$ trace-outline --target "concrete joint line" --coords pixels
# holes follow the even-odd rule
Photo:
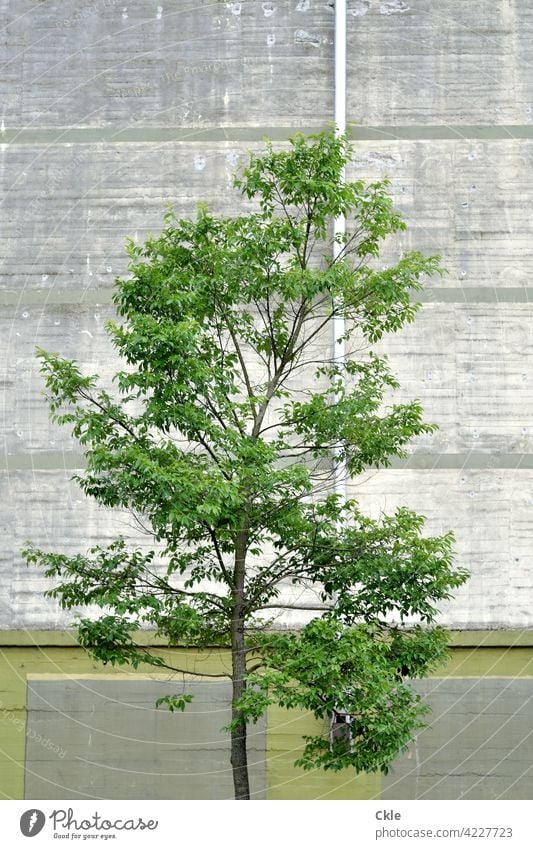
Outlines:
[[[6,129],[0,137],[0,144],[29,145],[33,144],[158,143],[183,142],[187,143],[208,142],[260,142],[267,136],[277,141],[284,141],[297,132],[308,134],[327,129],[327,123],[320,123],[316,125],[287,127],[277,126],[268,127],[244,126],[199,128],[191,127],[84,127],[43,127]],[[424,125],[402,126],[348,126],[348,133],[351,139],[364,141],[425,140],[461,140],[465,139],[496,140],[533,139],[533,125]]]
[[[493,453],[492,452],[438,453],[416,452],[404,459],[395,457],[391,459],[390,469],[394,471],[400,469],[411,469],[424,471],[443,470],[515,470],[533,470],[533,454],[521,453]],[[68,451],[44,451],[37,453],[3,455],[0,461],[0,470],[7,472],[27,472],[84,470],[86,464],[83,453]]]

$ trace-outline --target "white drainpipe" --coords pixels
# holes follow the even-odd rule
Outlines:
[[[334,119],[337,133],[344,134],[346,130],[346,0],[335,0],[335,41],[334,45],[335,85]],[[333,321],[333,355],[335,362],[344,362],[345,356],[345,344],[343,340],[339,341],[339,337],[343,337],[345,330],[345,323],[343,318],[335,317]],[[336,467],[334,486],[334,492],[346,499],[346,480],[347,476],[344,464]],[[345,215],[339,215],[334,222],[334,235],[344,235],[346,228]],[[334,241],[333,250],[333,259],[337,257],[342,249],[342,245]],[[344,181],[345,175],[343,171],[342,180]]]

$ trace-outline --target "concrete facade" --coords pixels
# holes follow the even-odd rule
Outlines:
[[[319,129],[331,121],[333,97],[333,3],[300,0],[160,4],[141,0],[126,5],[110,0],[81,4],[1,0],[7,27],[7,67],[0,81],[4,113],[0,125],[2,204],[0,303],[4,373],[2,484],[6,537],[2,547],[0,627],[55,627],[68,624],[54,605],[35,596],[40,580],[29,576],[17,553],[27,536],[39,543],[59,534],[68,550],[100,540],[108,521],[73,492],[68,475],[84,461],[66,430],[50,425],[34,355],[35,344],[78,358],[83,365],[109,379],[114,367],[104,329],[115,275],[125,272],[124,237],[142,238],[159,229],[167,200],[183,215],[191,215],[200,197],[221,213],[235,212],[243,204],[230,190],[233,168],[269,134],[282,142],[291,131]],[[532,627],[529,555],[533,524],[533,412],[530,389],[533,372],[533,351],[529,337],[531,245],[527,207],[533,195],[533,137],[530,60],[533,13],[523,4],[507,0],[491,3],[354,0],[348,4],[348,117],[357,146],[349,177],[391,178],[393,196],[408,221],[409,231],[384,249],[384,262],[412,247],[442,254],[449,276],[428,282],[424,310],[414,325],[383,343],[403,384],[398,399],[420,397],[428,419],[440,425],[440,433],[413,445],[414,454],[400,471],[382,472],[356,491],[374,504],[391,504],[398,488],[404,502],[425,510],[433,527],[456,529],[458,559],[472,570],[472,580],[442,614],[450,627]]]
[[[100,796],[104,787],[108,799],[231,799],[233,795],[229,736],[222,729],[231,719],[231,683],[225,679],[187,681],[147,680],[138,676],[88,677],[65,680],[47,678],[28,679],[25,799],[57,798],[63,792],[70,798],[92,798]],[[248,745],[252,799],[264,799],[266,788],[265,723],[264,718],[249,730]],[[162,707],[155,707],[157,698],[168,695],[170,691],[193,695],[193,701],[185,711],[174,714]]]
[[[414,683],[414,687],[432,708],[431,724],[420,733],[412,746],[394,765],[382,782],[382,799],[531,799],[533,795],[533,767],[531,763],[531,708],[533,700],[533,678],[491,678],[443,678]]]
[[[3,70],[0,74],[0,328],[3,448],[0,458],[0,634],[5,643],[12,629],[34,633],[68,627],[71,617],[41,595],[47,583],[22,562],[19,551],[26,539],[71,553],[124,532],[139,542],[125,515],[108,513],[86,499],[69,478],[84,460],[68,431],[50,424],[34,353],[35,344],[75,358],[108,381],[116,366],[104,330],[114,278],[127,270],[123,239],[159,231],[168,200],[180,215],[193,215],[197,199],[204,199],[217,213],[232,214],[243,206],[231,189],[231,174],[249,149],[260,150],[265,135],[283,144],[292,132],[323,129],[333,117],[333,0],[244,0],[240,2],[161,0],[0,0],[0,19],[6,22]],[[439,433],[415,442],[409,459],[355,481],[351,490],[369,511],[392,510],[399,502],[425,513],[431,533],[455,529],[457,561],[471,570],[472,578],[442,610],[442,622],[456,630],[507,629],[510,646],[533,625],[533,430],[531,314],[533,245],[529,212],[533,202],[533,7],[518,0],[348,0],[348,117],[357,152],[348,177],[391,179],[391,192],[410,229],[383,252],[384,264],[409,248],[441,254],[449,275],[430,281],[421,299],[425,305],[415,324],[382,343],[402,384],[397,399],[420,398],[427,419],[440,425]],[[293,742],[278,737],[272,750],[279,777],[269,783],[270,798],[378,795],[381,789],[316,783],[284,772]],[[2,764],[20,797],[23,760],[7,735]],[[70,674],[87,672],[79,653],[66,668]],[[495,675],[490,667],[470,670],[472,677]],[[504,657],[498,675],[517,674]],[[510,786],[512,776],[500,776],[500,790]],[[19,693],[16,710],[24,714],[26,702]],[[33,672],[45,671],[34,655]]]

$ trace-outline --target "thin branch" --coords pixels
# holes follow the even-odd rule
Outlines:
[[[208,410],[216,419],[219,423],[222,426],[223,430],[227,430],[227,426],[219,412],[214,406],[211,401],[207,394],[204,398],[205,403],[202,405],[200,396],[197,397],[198,402],[200,403],[203,408]]]
[[[90,395],[86,393],[80,388],[76,389],[80,396],[97,407],[103,412],[111,418],[114,422],[118,424],[135,439],[136,443],[141,441],[135,432],[122,420],[113,415],[108,408],[107,408]]]
[[[240,364],[243,377],[246,387],[252,411],[255,417],[256,412],[255,397],[249,376],[239,343],[233,327],[227,316],[225,317],[226,321]]]
[[[275,344],[275,340],[273,334],[273,321],[270,308],[270,298],[268,288],[266,292],[265,304],[269,325],[272,330],[271,340],[272,344],[272,353],[273,359],[274,371],[277,371],[277,353]],[[271,373],[269,365],[268,367],[268,373],[269,381],[271,378]]]
[[[223,558],[222,553],[219,546],[215,531],[207,522],[203,522],[211,538],[218,562],[227,585],[233,590],[234,588],[233,580],[227,570]]]
[[[292,229],[293,233],[297,232],[297,229],[295,225],[295,221],[288,211],[279,187],[277,183],[274,183],[274,187],[277,194],[277,198],[283,210],[284,214]],[[301,267],[304,268],[303,260],[298,245],[294,243],[294,248],[299,262]]]
[[[222,473],[222,474],[228,481],[232,479],[231,473],[226,472],[222,467],[218,458],[216,454],[211,447],[204,437],[203,438],[198,430],[196,437],[198,441],[211,457],[218,468]]]
[[[286,609],[310,611],[327,611],[333,608],[329,606],[315,605],[306,605],[284,604],[279,604],[266,604],[256,608],[254,610],[274,609]]]
[[[137,581],[142,584],[144,583],[149,589],[157,589],[166,594],[174,594],[191,598],[199,598],[199,592],[191,592],[171,585],[163,578],[152,571],[145,566],[144,571],[153,577],[156,583],[154,585],[145,579],[137,578]],[[223,602],[223,597],[207,591],[201,591],[201,595],[206,597],[213,604],[223,612],[227,612]]]
[[[191,675],[196,676],[218,678],[222,677],[227,678],[231,678],[231,672],[223,673],[209,673],[202,671],[197,671],[187,670],[169,665],[164,662],[150,663],[150,661],[144,661],[148,664],[152,666],[162,667],[181,674],[190,676]],[[134,648],[139,649],[140,653],[148,657],[154,657],[147,649],[143,649],[142,647],[135,644]]]

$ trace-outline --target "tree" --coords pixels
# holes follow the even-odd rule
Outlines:
[[[236,799],[249,799],[246,730],[272,704],[303,708],[322,718],[341,710],[350,721],[350,735],[338,738],[309,737],[298,763],[304,768],[384,770],[411,739],[427,710],[405,680],[426,675],[445,655],[447,635],[435,622],[438,604],[467,578],[464,570],[452,566],[452,532],[436,538],[423,534],[424,518],[403,507],[377,520],[363,515],[355,499],[344,499],[331,488],[333,473],[357,476],[368,466],[387,467],[392,456],[403,456],[412,437],[435,430],[423,421],[419,402],[387,405],[388,395],[398,384],[385,359],[367,348],[414,319],[418,306],[411,298],[426,276],[442,272],[438,257],[408,252],[393,267],[377,268],[381,240],[406,228],[387,192],[388,182],[343,182],[343,169],[352,156],[347,138],[330,133],[292,137],[288,149],[253,155],[234,181],[249,207],[237,217],[217,217],[201,204],[195,220],[178,219],[169,211],[161,234],[140,246],[128,241],[130,277],[117,280],[113,300],[121,323],[109,322],[106,329],[127,367],[115,375],[115,392],[100,387],[98,375],[83,376],[76,362],[39,349],[53,421],[68,425],[85,450],[87,469],[74,478],[86,494],[110,508],[128,508],[157,544],[153,551],[129,550],[124,537],[76,556],[45,552],[29,543],[22,555],[59,582],[49,592],[65,608],[96,604],[102,613],[79,621],[78,640],[94,658],[111,663],[176,668],[134,641],[137,629],[152,626],[173,646],[230,646],[232,662],[231,760]],[[335,315],[345,318],[346,362],[340,362],[315,350],[328,336]],[[299,609],[308,620],[297,630],[275,628],[277,618],[284,609]],[[331,220],[342,214],[348,221],[346,237],[331,236]],[[170,709],[184,709],[191,697],[171,694],[163,700]],[[292,586],[305,593],[302,602],[289,602],[285,590]],[[330,258],[333,237],[341,241],[335,259]]]

